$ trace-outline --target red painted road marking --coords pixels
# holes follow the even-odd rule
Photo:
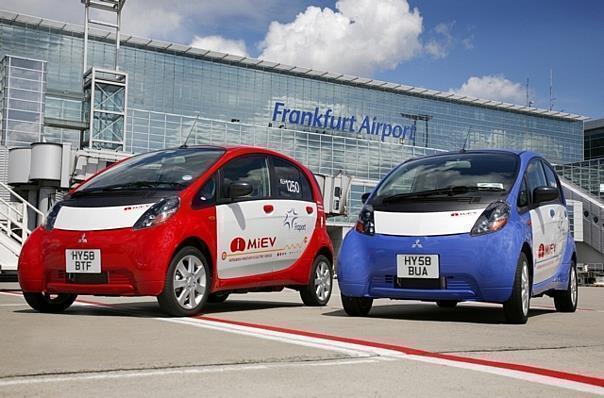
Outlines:
[[[279,332],[329,340],[395,351],[410,355],[415,355],[420,356],[493,367],[540,375],[592,385],[600,387],[604,387],[604,379],[595,377],[582,375],[566,372],[526,365],[481,359],[477,358],[431,352],[419,349],[358,339],[305,331],[274,326],[244,322],[228,320],[200,315],[194,318],[205,320],[262,329]]]

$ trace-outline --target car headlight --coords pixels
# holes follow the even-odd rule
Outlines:
[[[510,207],[504,202],[497,201],[492,203],[485,209],[476,222],[473,227],[470,234],[474,236],[487,234],[498,231],[506,225],[509,219],[510,211]]]
[[[43,223],[41,224],[45,229],[49,231],[53,229],[58,215],[60,210],[63,205],[63,201],[58,201],[60,202],[56,202],[48,212],[45,217]]]
[[[180,199],[176,197],[174,198],[169,198],[163,199],[151,206],[137,221],[134,225],[133,229],[141,229],[157,225],[163,223],[176,213],[180,205]]]
[[[362,209],[358,217],[355,227],[356,231],[368,235],[374,235],[375,229],[374,216],[373,212],[373,208],[370,204],[366,204]]]

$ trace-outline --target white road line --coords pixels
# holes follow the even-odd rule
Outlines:
[[[278,363],[252,364],[220,365],[210,365],[195,367],[160,369],[153,369],[126,371],[128,370],[88,372],[81,374],[53,375],[42,376],[38,375],[34,376],[21,376],[9,377],[0,379],[0,387],[6,387],[22,385],[86,381],[94,381],[112,379],[124,379],[159,376],[205,374],[220,373],[238,371],[251,371],[290,368],[298,368],[322,366],[346,366],[379,362],[375,359],[346,359],[344,360],[323,360],[320,362],[300,362]]]
[[[342,352],[350,351],[357,356],[372,355],[389,359],[396,359],[409,360],[482,372],[537,383],[583,392],[604,395],[604,388],[593,385],[555,377],[485,365],[464,362],[427,356],[405,354],[398,351],[352,343],[332,340],[325,338],[314,337],[276,331],[241,325],[230,324],[203,319],[189,318],[153,318],[157,320],[204,328],[272,340]]]

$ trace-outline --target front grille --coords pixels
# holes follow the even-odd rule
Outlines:
[[[397,278],[396,287],[406,289],[441,289],[442,287],[441,279],[434,279],[412,278]]]

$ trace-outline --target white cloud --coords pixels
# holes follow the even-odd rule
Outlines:
[[[439,39],[433,39],[427,42],[425,46],[425,49],[428,54],[437,59],[445,58],[449,53],[453,46],[454,42],[453,36],[451,32],[455,22],[449,23],[441,23],[437,25],[434,30]]]
[[[231,40],[217,35],[201,37],[196,35],[190,45],[198,48],[222,52],[230,54],[244,56],[248,57],[249,55],[247,51],[245,42],[242,40]]]
[[[200,27],[212,31],[221,31],[229,26],[228,22],[234,20],[245,21],[246,27],[251,27],[263,29],[283,5],[279,0],[209,0],[199,1],[135,0],[128,0],[123,10],[122,20],[123,32],[140,36],[180,42],[188,42],[198,32]],[[82,25],[84,24],[84,7],[79,0],[0,0],[0,9]],[[96,12],[95,19],[110,20],[112,15],[108,13]]]
[[[519,83],[513,82],[507,79],[502,75],[488,75],[480,77],[472,76],[458,89],[452,89],[449,91],[459,95],[463,95],[512,103],[515,104],[524,104],[526,96],[523,86]]]
[[[411,10],[407,0],[339,0],[335,6],[336,10],[311,6],[297,15],[293,22],[287,23],[272,22],[264,39],[260,46],[260,58],[277,62],[322,70],[363,75],[371,75],[375,70],[394,69],[402,62],[412,58],[421,52],[420,35],[422,31],[422,17],[416,8]]]

